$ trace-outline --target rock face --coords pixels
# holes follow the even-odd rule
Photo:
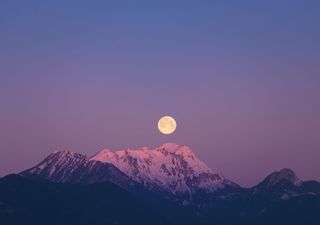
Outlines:
[[[199,191],[212,192],[229,186],[238,187],[236,184],[224,178],[221,174],[214,172],[203,163],[196,156],[188,146],[171,143],[167,143],[155,149],[149,149],[145,147],[137,150],[130,149],[113,152],[106,149],[99,152],[90,158],[91,161],[96,161],[110,163],[114,165],[134,180],[142,184],[150,190],[159,189],[175,194],[186,194],[191,195]]]
[[[34,167],[21,173],[23,175],[38,175],[55,182],[66,183],[64,182],[81,183],[97,183],[107,181],[114,183],[126,189],[129,189],[137,184],[139,184],[151,191],[164,192],[171,195],[182,195],[190,197],[197,192],[213,192],[228,187],[239,187],[238,185],[228,180],[218,173],[214,172],[198,159],[189,147],[172,143],[167,143],[155,149],[149,149],[145,147],[141,149],[135,150],[130,149],[113,152],[105,149],[100,151],[90,158],[84,155],[67,151],[57,151],[49,155],[41,163]]]

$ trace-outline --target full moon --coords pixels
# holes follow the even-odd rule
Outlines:
[[[161,133],[168,135],[173,133],[176,129],[176,123],[175,119],[169,116],[165,116],[161,118],[160,119],[158,122],[158,128]]]

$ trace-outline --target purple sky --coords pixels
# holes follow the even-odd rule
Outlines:
[[[320,1],[271,0],[266,1],[160,1],[156,3],[148,1],[96,1],[90,4],[86,1],[29,1],[1,0],[0,8],[0,176],[31,167],[52,151],[63,148],[90,155],[103,148],[119,149],[128,147],[135,148],[143,146],[156,147],[166,142],[174,142],[189,145],[199,157],[213,169],[222,172],[227,178],[246,186],[256,184],[272,171],[287,167],[291,168],[303,179],[320,179]],[[157,129],[157,120],[164,115],[171,115],[177,119],[178,128],[172,136],[161,135]]]

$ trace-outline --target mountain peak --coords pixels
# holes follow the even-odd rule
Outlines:
[[[65,173],[64,168],[66,167],[75,169],[76,168],[80,165],[84,163],[88,160],[87,156],[79,153],[75,153],[71,151],[67,150],[57,150],[59,151],[55,151],[46,157],[44,160],[34,167],[28,170],[22,172],[21,174],[28,174],[41,175],[44,177],[48,178],[55,177],[57,173],[58,174],[64,174],[64,175],[63,179],[67,180],[67,173]]]
[[[173,152],[177,150],[181,145],[180,145],[176,143],[172,143],[168,142],[170,143],[165,143],[163,144],[159,147],[157,148],[163,148],[171,152]]]
[[[83,154],[77,153],[67,150],[59,150],[54,152],[49,155],[41,162],[37,165],[31,168],[20,173],[20,175],[29,177],[35,175],[39,176],[52,181],[62,183],[68,182],[75,183],[81,183],[88,184],[98,182],[109,182],[114,183],[123,188],[127,190],[136,185],[136,183],[112,164],[99,162],[100,161],[90,161],[88,157]],[[105,152],[112,152],[109,150],[102,150]]]
[[[300,186],[302,182],[291,169],[287,168],[282,169],[282,170],[274,172],[267,177],[267,178],[262,182],[267,183],[268,186],[273,186],[279,183],[284,181],[289,182],[296,186]]]
[[[160,149],[158,148],[163,148],[170,152],[181,154],[188,154],[192,153],[193,155],[193,152],[190,147],[187,146],[182,144],[172,143],[166,143],[157,148]]]
[[[69,150],[63,149],[61,150],[57,150],[52,153],[48,156],[48,157],[52,156],[51,157],[55,156],[56,157],[84,157],[85,155],[78,153],[73,152]]]

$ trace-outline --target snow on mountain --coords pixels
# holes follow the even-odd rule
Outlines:
[[[191,195],[199,190],[207,192],[212,192],[225,187],[238,187],[238,185],[224,178],[221,174],[214,172],[203,163],[196,156],[188,146],[175,144],[176,143],[167,143],[155,149],[149,149],[145,147],[136,150],[132,149],[120,150],[113,152],[109,149],[105,149],[100,151],[90,158],[90,161],[97,161],[106,163],[110,163],[114,165],[134,180],[142,184],[149,189],[153,190],[160,189],[175,194],[186,194]]]
[[[20,174],[24,176],[37,175],[47,179],[55,182],[64,183],[68,182],[75,183],[80,183],[87,184],[101,182],[109,182],[114,183],[123,188],[129,190],[138,184],[130,178],[113,165],[108,163],[104,163],[97,161],[90,161],[87,156],[78,153],[74,153],[70,151],[66,150],[56,151],[49,155],[44,160],[34,167],[23,172]]]
[[[279,171],[274,172],[267,177],[265,179],[262,183],[267,186],[271,187],[276,185],[282,182],[286,182],[290,183],[295,186],[299,186],[303,183],[302,182],[291,169],[286,168]]]
[[[305,195],[312,194],[312,188],[310,191],[307,182],[304,182],[298,178],[294,172],[290,169],[286,168],[279,171],[274,172],[269,175],[261,182],[255,186],[250,189],[250,194],[257,197],[278,200],[283,199],[281,200],[287,199],[287,200],[295,197]]]
[[[64,182],[69,180],[72,175],[73,171],[77,169],[88,161],[87,157],[78,153],[74,153],[70,151],[66,150],[62,150],[60,151],[56,151],[51,154],[44,159],[41,163],[27,171],[33,174],[40,175],[58,182]]]
[[[107,149],[102,150],[90,158],[84,155],[65,150],[54,152],[45,158],[44,160],[34,167],[21,173],[23,176],[37,175],[55,182],[65,183],[67,182],[88,184],[108,181],[116,184],[127,190],[131,190],[144,187],[151,191],[159,193],[163,193],[169,196],[176,195],[180,199],[191,199],[194,193],[201,192],[213,192],[228,187],[238,188],[238,185],[226,179],[220,174],[213,171],[200,161],[188,146],[172,143],[168,143],[154,149],[150,149],[146,147],[137,150],[131,149],[121,150],[113,152]]]

